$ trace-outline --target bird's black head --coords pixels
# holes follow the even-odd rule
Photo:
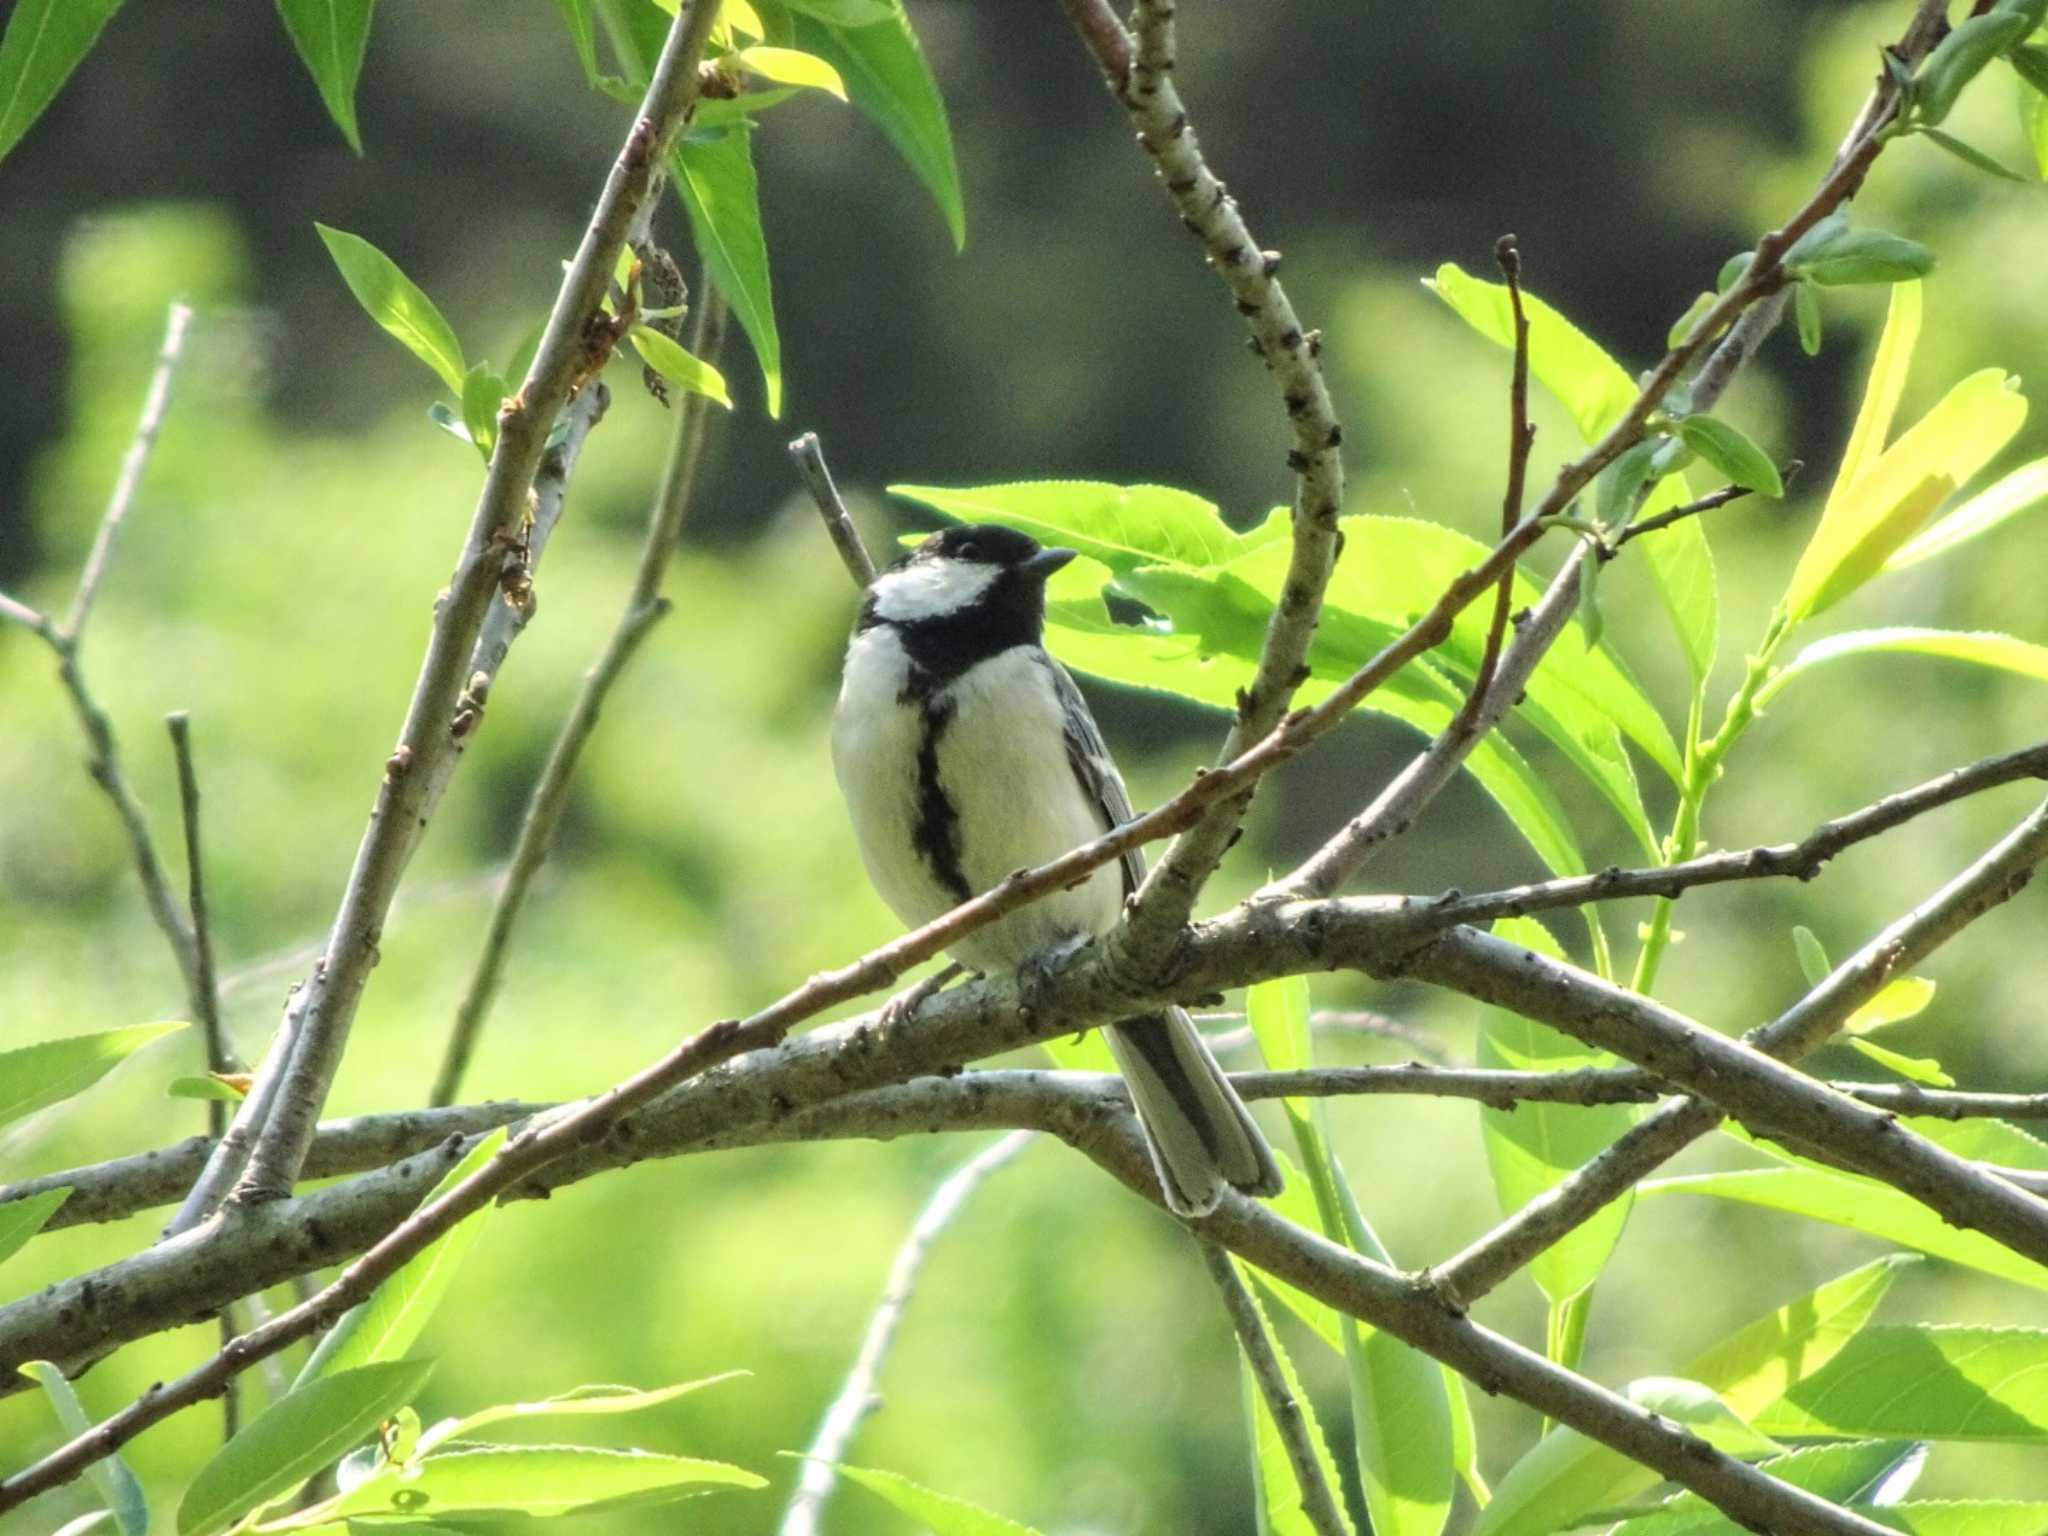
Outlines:
[[[976,662],[1018,645],[1037,644],[1042,634],[1046,579],[1075,556],[1073,550],[1046,547],[1027,535],[997,524],[957,525],[934,534],[877,576],[865,596],[858,627],[864,630],[883,623],[895,628],[917,666],[943,678],[957,675]]]

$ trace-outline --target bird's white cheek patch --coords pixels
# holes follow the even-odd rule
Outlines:
[[[987,564],[951,560],[919,562],[880,577],[874,587],[876,612],[882,619],[893,622],[910,622],[955,613],[972,605],[998,577],[1000,568]]]

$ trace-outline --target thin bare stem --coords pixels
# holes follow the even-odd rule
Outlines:
[[[810,495],[820,514],[834,547],[858,588],[865,589],[874,579],[876,567],[840,495],[823,455],[820,439],[815,432],[806,432],[789,443],[788,450]]]
[[[1274,1422],[1300,1494],[1300,1511],[1317,1536],[1350,1536],[1349,1529],[1317,1455],[1312,1432],[1276,1350],[1264,1316],[1225,1249],[1210,1241],[1198,1243],[1205,1267],[1218,1290],[1252,1378]]]
[[[1529,330],[1520,283],[1521,259],[1514,235],[1505,235],[1496,244],[1495,255],[1509,294],[1513,329],[1513,357],[1510,386],[1510,428],[1507,475],[1503,498],[1501,531],[1504,538],[1513,533],[1521,515],[1529,456],[1534,440],[1534,429],[1528,418]],[[1476,712],[1492,685],[1508,623],[1514,588],[1514,573],[1512,569],[1501,577],[1481,659],[1470,691],[1460,713],[1462,725],[1453,729],[1470,729],[1470,720],[1463,718]]]
[[[166,725],[172,741],[177,768],[188,877],[188,901],[194,953],[193,999],[202,1029],[208,1072],[219,1074],[239,1071],[239,1064],[223,1029],[206,890],[200,826],[200,793],[190,739],[190,714],[179,710],[166,716]],[[218,1138],[225,1130],[225,1105],[216,1099],[208,1102],[209,1134]]]
[[[172,383],[194,311],[184,303],[171,304],[165,332],[139,420],[65,618],[58,630],[68,647],[79,646],[95,599],[110,563],[114,541],[126,519],[168,412]]]
[[[609,640],[586,676],[529,794],[517,837],[495,900],[477,963],[458,1007],[429,1102],[438,1108],[455,1102],[477,1040],[497,994],[512,935],[534,881],[549,854],[583,750],[594,731],[611,688],[629,666],[642,640],[669,609],[659,591],[691,502],[709,418],[709,399],[693,392],[678,410],[667,464],[651,509],[635,578]],[[708,362],[715,362],[723,340],[727,304],[722,294],[705,283],[689,349]]]
[[[799,1480],[779,1527],[779,1536],[817,1536],[822,1509],[838,1479],[832,1464],[842,1459],[860,1423],[882,1403],[876,1389],[880,1371],[933,1243],[984,1181],[1015,1158],[1036,1137],[1032,1131],[1017,1131],[984,1148],[940,1183],[914,1223],[892,1262],[882,1295],[842,1389],[828,1409],[809,1448]]]

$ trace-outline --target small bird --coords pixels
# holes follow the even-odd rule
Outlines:
[[[1082,693],[1042,645],[1046,580],[1076,555],[1005,527],[987,524],[947,528],[874,577],[865,593],[848,651],[832,728],[833,761],[868,874],[882,898],[906,925],[922,925],[1022,868],[1043,864],[1132,818],[1130,799]],[[1184,1011],[1176,1008],[1113,1025],[1106,1033],[1146,1131],[1168,1205],[1185,1216],[1212,1212],[1226,1185],[1260,1196],[1278,1193],[1283,1180],[1271,1150]],[[1144,876],[1143,856],[1134,849],[1069,889],[1054,892],[964,937],[951,950],[961,964],[986,975],[1042,962],[1110,928]]]

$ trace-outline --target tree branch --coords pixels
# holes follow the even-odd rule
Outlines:
[[[1319,333],[1305,331],[1277,276],[1280,254],[1260,248],[1223,183],[1208,167],[1171,76],[1176,60],[1171,0],[1138,0],[1134,14],[1136,44],[1101,0],[1062,0],[1066,12],[1135,126],[1139,144],[1151,158],[1184,225],[1201,245],[1251,333],[1250,342],[1271,372],[1291,427],[1287,466],[1296,476],[1291,560],[1251,684],[1239,694],[1237,713],[1218,757],[1219,765],[1238,759],[1277,728],[1295,691],[1307,676],[1305,660],[1336,557],[1343,490],[1342,431],[1319,364]],[[1233,841],[1252,794],[1248,783],[1212,806],[1180,836],[1149,874],[1111,943],[1116,954],[1142,972],[1156,968],[1173,950],[1201,889]]]
[[[483,947],[457,1011],[429,1102],[439,1108],[454,1103],[476,1042],[497,993],[512,935],[534,880],[549,854],[582,752],[596,726],[610,690],[636,654],[641,641],[669,609],[659,591],[690,506],[709,418],[709,398],[692,392],[678,410],[668,459],[651,509],[636,574],[610,638],[586,676],[529,794],[515,843],[487,925]],[[689,350],[714,364],[723,342],[727,301],[707,280],[701,294]]]
[[[788,449],[804,484],[820,514],[832,542],[856,587],[864,590],[873,580],[877,569],[842,499],[824,458],[820,441],[816,432],[807,432],[788,443]]]

